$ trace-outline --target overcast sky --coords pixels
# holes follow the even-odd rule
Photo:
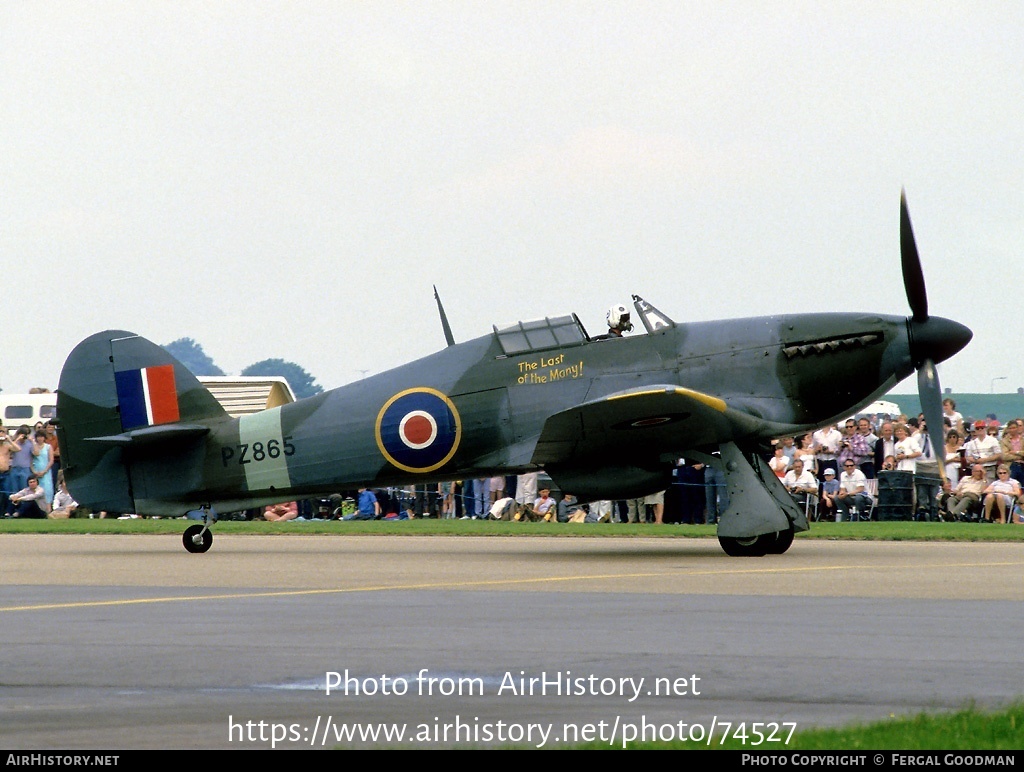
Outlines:
[[[679,322],[813,310],[908,313],[899,266],[899,193],[906,186],[933,313],[954,318],[974,329],[975,341],[940,370],[942,385],[958,392],[1024,387],[1020,338],[1024,179],[1024,4],[1009,2],[860,2],[505,2],[8,2],[0,5],[0,282],[7,298],[0,375],[6,393],[56,385],[62,363],[77,341],[104,328],[127,328],[162,344],[189,335],[229,374],[268,356],[295,360],[328,389],[443,348],[431,286],[437,283],[458,341],[487,334],[493,324],[576,311],[592,334],[603,331],[604,309],[639,293]]]

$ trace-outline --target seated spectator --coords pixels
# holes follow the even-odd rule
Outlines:
[[[550,489],[546,487],[540,489],[538,498],[536,498],[532,504],[528,504],[523,510],[515,515],[514,520],[526,520],[535,521],[539,520],[550,521],[554,519],[556,514],[555,505],[555,501],[550,496]]]
[[[491,505],[489,514],[491,519],[508,521],[512,519],[516,509],[515,498],[505,496],[498,499]]]
[[[824,473],[824,479],[821,486],[820,498],[818,508],[818,519],[833,519],[837,513],[837,509],[835,501],[839,491],[840,485],[836,477],[835,469],[827,468]]]
[[[866,477],[851,458],[844,462],[844,470],[840,478],[840,488],[835,500],[837,509],[836,522],[844,520],[852,521],[851,508],[855,508],[862,514],[869,511],[872,503],[871,497],[866,491]]]
[[[265,520],[273,522],[292,520],[298,517],[298,511],[297,502],[292,501],[267,506],[264,511],[263,516]]]
[[[561,523],[567,523],[577,511],[583,510],[575,497],[568,493],[563,493],[563,499],[557,504],[557,520]]]
[[[372,491],[364,487],[359,488],[359,494],[356,511],[352,514],[346,516],[341,519],[345,521],[358,520],[374,520],[380,515],[381,509],[376,497]]]
[[[595,516],[597,522],[619,522],[621,521],[616,513],[616,503],[610,500],[596,500],[583,505],[583,509],[586,513],[586,522],[593,522],[590,518],[591,515]],[[579,519],[579,511],[570,520],[570,522],[584,522]]]
[[[986,521],[992,522],[992,508],[998,509],[1000,523],[1006,523],[1008,513],[1012,514],[1014,504],[1021,495],[1021,489],[1019,483],[1009,475],[1009,467],[1004,464],[999,464],[996,471],[997,479],[986,487],[984,494],[984,517]]]
[[[949,512],[947,507],[953,491],[954,486],[948,476],[942,483],[940,492],[936,495],[936,500],[938,508],[937,514],[940,521],[945,522],[955,521],[955,519]]]
[[[812,473],[804,469],[803,462],[800,458],[795,458],[792,464],[792,468],[788,471],[783,479],[783,484],[797,503],[802,507],[806,506],[809,494],[816,494],[818,490],[818,484]]]
[[[10,496],[6,516],[18,518],[36,518],[45,519],[49,513],[50,505],[46,498],[45,490],[39,483],[38,478],[34,475],[29,475],[27,482],[27,487],[20,490]]]
[[[984,465],[977,463],[972,466],[972,475],[960,479],[957,485],[946,499],[945,504],[946,509],[953,518],[963,519],[971,507],[980,503],[984,492],[988,485]],[[942,498],[940,493],[940,503]]]
[[[58,490],[54,497],[50,511],[48,514],[48,519],[66,519],[72,517],[78,505],[68,492],[64,478],[63,471],[58,471],[57,479],[58,483]]]
[[[611,521],[611,515],[609,510],[600,510],[592,505],[584,504],[569,510],[568,516],[568,522],[573,523],[606,523]]]

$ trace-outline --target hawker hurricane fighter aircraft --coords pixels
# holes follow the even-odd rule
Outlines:
[[[448,347],[420,360],[307,399],[233,420],[185,367],[157,345],[127,331],[106,331],[87,338],[70,353],[60,377],[57,405],[61,456],[69,491],[80,504],[98,510],[176,516],[192,510],[228,512],[367,486],[395,486],[545,470],[559,487],[583,501],[637,497],[667,488],[678,458],[702,460],[722,467],[731,504],[717,526],[720,543],[729,555],[783,553],[808,521],[761,456],[772,438],[801,434],[858,411],[918,369],[922,402],[935,447],[943,447],[940,393],[934,365],[962,350],[973,334],[960,323],[929,315],[922,272],[904,199],[901,203],[901,247],[904,282],[912,313],[910,318],[869,313],[808,313],[697,323],[677,323],[636,295],[633,307],[647,334],[589,336],[575,314],[495,328],[485,336],[456,345],[438,301]],[[206,552],[214,539],[206,521],[185,531],[184,544],[190,552]]]

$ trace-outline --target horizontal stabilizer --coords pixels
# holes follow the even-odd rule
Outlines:
[[[121,446],[128,445],[148,445],[190,440],[205,435],[210,431],[209,427],[196,424],[184,424],[183,423],[152,426],[111,435],[84,438],[85,441]]]

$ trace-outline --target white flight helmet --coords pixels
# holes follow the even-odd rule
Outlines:
[[[630,313],[626,305],[618,304],[609,309],[606,316],[608,326],[610,330],[618,330],[622,332],[627,332],[632,330],[633,326],[630,320]]]

